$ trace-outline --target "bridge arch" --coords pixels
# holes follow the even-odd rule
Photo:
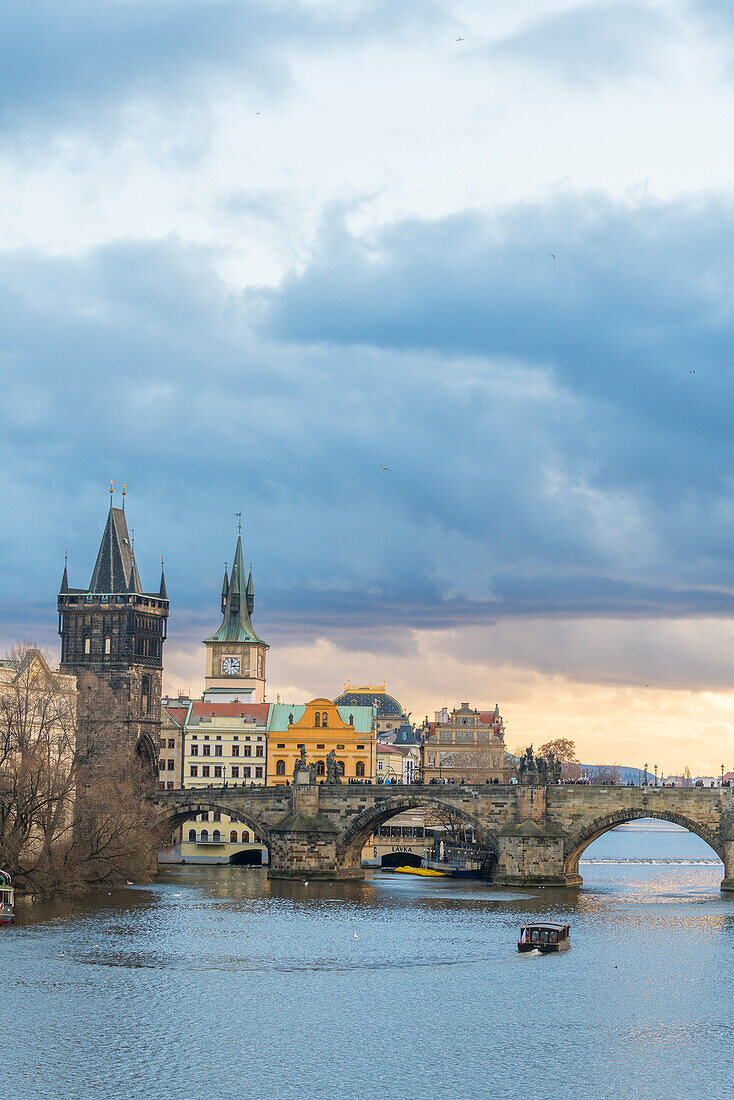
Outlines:
[[[218,812],[245,825],[254,835],[256,843],[261,843],[269,849],[270,843],[269,831],[265,825],[237,806],[226,804],[218,800],[208,800],[201,797],[183,805],[177,805],[171,809],[165,808],[160,810],[157,819],[157,823],[161,830],[167,830],[172,831],[200,814],[210,812]]]
[[[456,815],[472,827],[476,840],[491,851],[495,862],[498,855],[498,843],[496,835],[486,827],[486,823],[459,804],[423,793],[401,795],[381,800],[354,819],[337,840],[337,853],[339,857],[344,858],[359,856],[364,845],[375,830],[400,813],[416,810],[439,812]]]
[[[635,820],[652,819],[667,821],[680,826],[696,835],[712,848],[718,858],[725,862],[724,846],[719,837],[700,823],[680,813],[645,808],[636,810],[626,809],[595,819],[571,837],[567,844],[564,865],[564,873],[568,876],[578,876],[579,861],[585,850],[598,838],[612,829]]]

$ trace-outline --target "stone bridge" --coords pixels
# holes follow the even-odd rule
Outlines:
[[[576,886],[582,883],[578,870],[580,857],[589,844],[613,827],[641,818],[655,818],[679,824],[703,839],[724,863],[725,875],[721,889],[734,891],[734,788],[684,788],[560,785],[538,786],[452,785],[301,785],[290,787],[212,788],[158,792],[156,798],[160,826],[172,830],[202,812],[216,810],[244,823],[268,849],[270,878],[355,879],[363,877],[360,852],[373,831],[397,814],[410,810],[449,812],[473,827],[477,840],[492,852],[493,880],[500,884]]]

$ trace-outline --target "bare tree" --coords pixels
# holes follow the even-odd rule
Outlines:
[[[596,785],[619,785],[621,781],[621,776],[618,764],[597,767],[590,781]]]
[[[47,661],[34,646],[16,647],[0,665],[0,855],[20,891],[37,895],[139,877],[153,869],[159,838],[153,825],[153,812],[145,775],[131,749],[120,741],[120,716],[110,687],[92,677],[80,682],[78,694],[73,678],[52,672]]]

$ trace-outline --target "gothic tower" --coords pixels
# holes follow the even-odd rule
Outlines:
[[[254,588],[251,566],[249,576],[246,580],[240,532],[237,541],[234,560],[230,577],[225,569],[221,595],[222,624],[214,635],[204,641],[206,648],[206,669],[204,698],[209,701],[235,701],[259,703],[264,702],[266,677],[265,666],[267,645],[255,632],[250,617],[254,609]]]
[[[143,592],[125,516],[125,488],[123,484],[122,508],[114,508],[111,482],[109,511],[89,589],[69,588],[66,564],[58,597],[59,631],[62,641],[61,670],[79,675],[89,671],[108,683],[120,705],[123,737],[153,767],[157,759],[161,717],[162,657],[169,607],[162,565],[160,587],[157,593]]]

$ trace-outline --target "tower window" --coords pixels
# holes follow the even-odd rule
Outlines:
[[[89,636],[84,637],[84,655],[90,655],[91,649],[91,640]]]
[[[105,657],[109,657],[111,652],[111,640],[109,636],[105,636],[104,651]]]
[[[326,712],[322,712],[322,727],[327,727],[328,723],[328,717]]]
[[[316,711],[315,716],[315,728],[320,728],[321,723],[320,718],[320,713]]]

